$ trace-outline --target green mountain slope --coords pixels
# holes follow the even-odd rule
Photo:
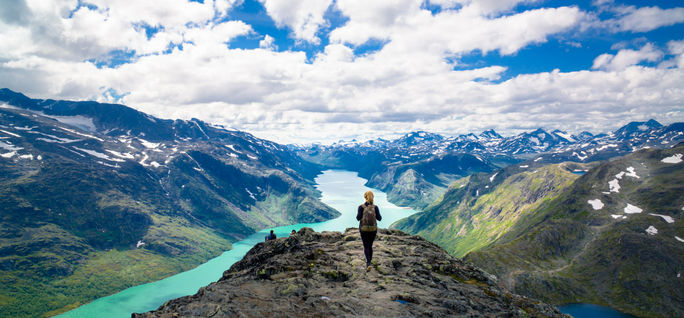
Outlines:
[[[512,166],[494,173],[479,173],[454,182],[441,200],[426,209],[423,213],[419,213],[395,223],[393,227],[419,235],[441,246],[457,257],[461,257],[472,251],[486,246],[504,234],[526,214],[557,195],[574,181],[578,176],[568,171],[578,165],[570,163],[561,165],[538,166],[528,164]]]
[[[49,316],[132,286],[160,279],[194,267],[231,248],[231,242],[264,228],[280,225],[324,221],[340,214],[321,202],[313,180],[321,167],[304,161],[283,146],[256,138],[246,133],[211,126],[199,121],[173,121],[157,119],[121,105],[31,99],[7,90],[0,90],[0,98],[11,105],[0,105],[0,317],[26,317]]]
[[[605,305],[643,317],[684,317],[684,223],[681,219],[684,207],[684,163],[677,160],[684,151],[684,144],[667,150],[644,150],[603,164],[590,170],[555,198],[543,203],[535,211],[524,216],[505,234],[491,245],[467,255],[466,259],[501,278],[503,283],[516,292],[557,304],[580,302]]]

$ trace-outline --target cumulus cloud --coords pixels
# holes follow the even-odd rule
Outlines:
[[[616,10],[620,16],[620,18],[606,21],[612,28],[619,31],[646,32],[651,31],[664,26],[668,26],[684,22],[684,8],[661,9],[657,6],[637,8],[632,5],[627,7],[620,7]]]
[[[332,3],[332,0],[299,0],[295,1],[285,0],[259,0],[264,6],[269,14],[280,28],[287,26],[293,30],[295,38],[316,44],[320,43],[320,38],[316,35],[318,31],[326,22],[324,18],[325,13]]]
[[[272,37],[268,35],[265,35],[263,39],[259,41],[259,47],[265,49],[277,50],[277,47],[274,42],[275,42],[275,39]]]
[[[349,20],[329,34],[329,43],[309,57],[304,51],[277,49],[273,36],[259,33],[243,21],[226,21],[225,15],[236,2],[206,0],[202,3],[170,0],[160,6],[142,2],[96,0],[93,6],[79,6],[77,1],[26,1],[28,23],[0,18],[0,85],[42,98],[90,99],[121,102],[162,118],[198,118],[255,133],[259,136],[282,142],[334,141],[343,138],[373,138],[419,129],[454,134],[494,128],[503,133],[538,127],[599,131],[629,121],[631,117],[681,120],[684,102],[683,73],[684,40],[676,39],[661,48],[643,41],[636,49],[623,48],[597,56],[591,70],[569,72],[553,71],[502,78],[507,66],[491,65],[465,70],[454,70],[460,56],[477,52],[495,52],[503,56],[513,56],[525,48],[574,31],[587,16],[578,7],[538,8],[515,12],[511,10],[531,1],[439,1],[446,9],[436,14],[421,8],[422,1],[409,0],[367,1],[337,0],[330,9],[331,1],[318,1],[309,6],[266,0],[264,6],[277,23],[290,29],[292,38],[313,43],[319,40],[326,10],[337,10]],[[259,49],[230,48],[231,39],[246,35],[258,40]],[[120,54],[132,54],[132,60],[109,67],[95,62]],[[370,40],[382,43],[377,50],[355,55],[355,50]],[[673,62],[667,66],[643,66],[644,62],[656,63],[665,59]]]
[[[625,49],[619,50],[617,54],[614,55],[606,53],[599,56],[595,59],[592,68],[605,70],[616,71],[622,70],[626,68],[640,63],[644,61],[653,62],[657,62],[663,58],[663,52],[655,48],[652,44],[648,43],[638,50]]]

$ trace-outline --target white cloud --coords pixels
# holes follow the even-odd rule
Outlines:
[[[8,87],[38,98],[93,99],[112,101],[108,89],[127,94],[122,103],[164,118],[189,118],[194,117],[248,131],[280,142],[336,140],[340,138],[372,138],[420,129],[452,134],[495,128],[504,133],[521,129],[542,127],[601,132],[634,118],[653,118],[670,122],[684,119],[683,59],[684,41],[671,41],[667,46],[668,58],[679,61],[667,67],[630,67],[646,61],[659,62],[665,54],[649,43],[636,50],[622,49],[614,54],[601,55],[594,62],[594,70],[571,72],[558,71],[519,75],[499,83],[506,66],[488,65],[469,70],[453,70],[459,56],[476,52],[497,52],[501,55],[513,55],[528,46],[543,42],[555,34],[568,34],[586,17],[577,7],[543,8],[516,13],[508,12],[522,1],[500,1],[501,6],[486,6],[493,3],[459,1],[464,6],[432,15],[413,0],[365,1],[338,0],[335,7],[350,20],[330,34],[331,43],[310,59],[301,51],[276,51],[274,37],[256,34],[252,27],[240,21],[216,22],[235,3],[206,1],[202,4],[173,0],[162,9],[145,3],[101,0],[97,9],[81,8],[69,17],[77,2],[28,1],[31,23],[0,21],[0,87]],[[269,13],[293,30],[295,38],[313,42],[323,22],[324,6],[309,8],[273,2]],[[136,50],[136,60],[111,68],[100,68],[84,60],[101,58],[112,50]],[[232,49],[225,43],[243,34],[259,40],[260,49]],[[354,47],[375,38],[385,43],[379,50],[355,56]],[[139,23],[161,27],[149,40]],[[184,45],[167,53],[169,43]]]
[[[428,12],[420,9],[420,2],[408,0],[382,1],[369,6],[365,1],[343,0],[337,2],[337,6],[350,20],[347,24],[331,32],[330,41],[336,43],[347,43],[357,46],[365,43],[371,39],[390,40],[389,47],[397,47],[395,53],[411,51],[420,51],[429,50],[439,54],[446,52],[462,54],[477,50],[485,52],[498,50],[502,55],[513,54],[526,45],[544,42],[549,35],[565,31],[578,24],[584,13],[575,7],[566,7],[531,10],[517,14],[495,18],[489,18],[478,8],[470,10],[472,6],[479,6],[479,2],[457,11],[447,10],[434,16]]]
[[[325,25],[324,15],[333,0],[299,0],[295,1],[287,0],[259,0],[264,6],[269,14],[273,19],[278,27],[282,27],[287,26],[293,30],[295,38],[316,44],[320,43],[320,39],[316,35],[321,26]]]
[[[259,47],[265,49],[277,50],[277,47],[274,42],[275,42],[275,39],[272,37],[268,35],[265,35],[263,39],[259,42]]]
[[[684,40],[674,41],[674,40],[668,42],[668,50],[670,54],[675,55],[674,59],[677,66],[684,69]]]
[[[599,56],[595,59],[592,68],[597,69],[616,71],[622,70],[626,68],[640,63],[644,61],[655,62],[661,60],[663,56],[663,52],[657,49],[650,43],[645,45],[637,51],[629,49],[622,49],[615,55],[606,53]]]
[[[621,7],[617,9],[620,15],[618,19],[608,21],[608,24],[612,26],[615,30],[621,31],[642,32],[647,32],[661,27],[668,26],[684,22],[684,8],[662,9],[658,7],[647,7],[637,8],[633,6]]]

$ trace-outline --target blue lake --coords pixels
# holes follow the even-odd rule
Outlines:
[[[227,269],[234,263],[238,261],[256,244],[263,241],[265,236],[271,229],[261,231],[233,244],[233,249],[191,270],[154,282],[129,288],[113,295],[101,298],[58,316],[62,318],[87,317],[130,317],[132,312],[144,312],[156,309],[165,302],[171,299],[196,293],[199,288],[218,280]],[[383,192],[363,186],[366,180],[359,177],[353,172],[334,170],[328,170],[316,178],[317,187],[322,193],[321,200],[325,203],[339,211],[342,215],[335,219],[319,223],[299,224],[272,228],[278,237],[288,236],[292,229],[298,230],[302,227],[310,227],[317,231],[343,231],[349,227],[358,227],[358,222],[355,218],[358,205],[364,202],[363,193],[368,190],[372,190],[375,195],[375,202],[379,207],[383,219],[377,224],[384,229],[394,222],[417,212],[411,209],[399,207],[388,202],[386,196]]]
[[[567,305],[558,307],[563,313],[568,314],[576,318],[636,318],[634,316],[620,312],[608,307],[601,306],[590,304],[571,304]]]

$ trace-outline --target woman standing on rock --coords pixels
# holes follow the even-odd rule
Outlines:
[[[360,222],[359,226],[361,238],[363,243],[366,262],[366,271],[370,271],[373,252],[372,245],[376,237],[377,231],[377,222],[382,220],[378,207],[373,204],[374,195],[372,191],[368,191],[363,194],[366,202],[358,207],[356,219]]]

